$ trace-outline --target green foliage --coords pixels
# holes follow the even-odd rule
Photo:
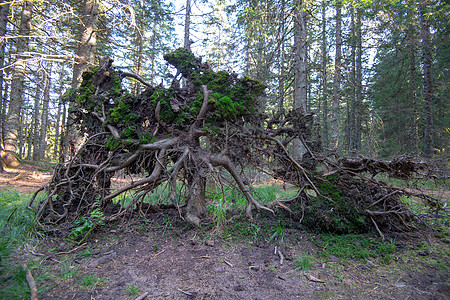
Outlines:
[[[281,244],[284,242],[285,238],[285,228],[286,226],[282,220],[279,220],[274,229],[273,228],[273,232],[269,239],[269,243],[270,241],[274,241],[276,240]]]
[[[299,270],[304,272],[308,272],[310,269],[312,263],[311,261],[311,257],[307,255],[306,255],[296,258],[295,262],[295,266],[296,270]]]
[[[137,114],[133,112],[133,108],[136,104],[136,98],[130,94],[127,94],[123,96],[115,99],[115,106],[109,110],[109,122],[114,125],[135,126],[138,122],[140,118]]]
[[[78,284],[92,291],[93,290],[98,286],[107,282],[107,278],[99,277],[95,275],[88,275],[83,277],[78,281]]]
[[[121,140],[114,137],[109,137],[105,144],[105,148],[108,150],[112,151],[116,149],[116,148],[120,146],[121,142]]]
[[[0,299],[24,299],[29,298],[29,291],[25,277],[25,271],[14,258],[14,253],[21,248],[24,243],[33,244],[36,237],[36,230],[34,220],[34,213],[26,208],[29,199],[29,195],[25,195],[12,190],[1,190],[0,194],[0,277],[5,279],[1,282],[0,295]],[[11,279],[6,275],[12,275]],[[39,276],[34,279],[38,280]]]
[[[197,66],[197,60],[191,51],[184,48],[179,48],[172,52],[165,54],[163,57],[165,60],[176,68],[178,72],[181,72],[184,76],[188,76]]]
[[[124,292],[127,296],[134,297],[138,296],[140,292],[139,291],[138,286],[137,288],[136,284],[132,283]]]
[[[351,199],[342,195],[338,187],[339,179],[337,176],[330,176],[324,181],[316,183],[316,185],[322,196],[317,196],[311,200],[311,207],[305,217],[304,223],[306,227],[314,228],[322,232],[347,233],[351,233],[365,231],[367,227],[364,212],[360,210],[356,204],[357,199]]]
[[[82,218],[76,221],[76,227],[69,235],[69,239],[76,240],[83,238],[77,244],[81,244],[92,232],[95,228],[104,224],[104,218],[103,213],[100,209],[96,208],[91,213],[89,218]]]
[[[165,89],[159,85],[149,99],[152,104],[156,108],[159,101],[160,105],[160,116],[161,120],[168,124],[174,122],[177,116],[173,110],[170,102],[173,97],[175,92],[171,89]]]
[[[207,208],[213,215],[214,220],[216,224],[217,229],[221,229],[226,225],[227,221],[226,216],[227,210],[227,206],[224,200],[219,198],[208,206]]]
[[[78,268],[69,264],[64,264],[60,271],[61,278],[64,279],[74,278],[78,276]]]
[[[378,239],[356,234],[336,235],[332,234],[321,234],[316,242],[322,249],[321,256],[328,258],[329,254],[344,259],[359,259],[380,258],[383,263],[389,263],[391,259],[391,255],[395,252],[395,243],[393,240],[386,242],[382,242]]]

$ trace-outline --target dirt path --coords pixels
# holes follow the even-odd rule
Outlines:
[[[48,183],[51,178],[51,171],[32,164],[21,164],[19,168],[9,169],[11,168],[5,168],[3,172],[0,172],[0,188],[5,189],[12,189],[16,190],[20,192],[33,192],[42,186]]]

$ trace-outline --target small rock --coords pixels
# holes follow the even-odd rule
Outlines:
[[[207,246],[213,247],[214,245],[214,240],[206,240],[205,243]]]

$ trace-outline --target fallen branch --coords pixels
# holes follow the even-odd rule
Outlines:
[[[135,299],[136,300],[142,300],[146,298],[149,294],[149,292],[146,292],[144,293]]]
[[[32,275],[30,270],[27,268],[26,264],[23,264],[22,266],[25,271],[26,269],[26,278],[28,285],[30,289],[30,299],[33,300],[38,300],[36,283]]]
[[[190,293],[181,289],[177,288],[177,290],[186,295],[191,296],[192,296],[192,293]]]

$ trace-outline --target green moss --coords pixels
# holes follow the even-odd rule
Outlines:
[[[186,49],[182,48],[178,48],[178,49],[172,52],[165,54],[163,57],[165,60],[176,68],[178,72],[180,72],[185,76],[189,76],[191,72],[195,70],[197,66],[196,62],[197,60],[192,52]]]
[[[109,110],[109,117],[110,115],[109,122],[112,124],[131,125],[135,125],[140,119],[138,115],[132,112],[132,108],[136,103],[135,97],[127,93],[125,96],[117,98],[115,101],[117,105]]]
[[[174,97],[175,93],[175,91],[171,89],[167,89],[167,90],[162,87],[158,86],[154,92],[149,99],[154,107],[156,108],[156,107],[159,101],[160,105],[160,118],[166,123],[171,123],[175,121],[176,117],[177,117],[170,104],[170,100]]]
[[[110,137],[106,142],[105,144],[105,148],[108,150],[112,151],[116,149],[116,148],[120,146],[121,142],[121,140],[114,137]]]
[[[154,135],[150,132],[147,133],[138,135],[140,136],[139,137],[140,144],[148,144],[153,143],[157,141],[157,138],[153,136]]]
[[[310,212],[305,218],[305,224],[309,227],[314,227],[322,232],[348,233],[361,232],[366,231],[367,229],[365,213],[357,206],[357,199],[351,199],[341,194],[341,193],[337,185],[339,184],[339,178],[336,176],[331,176],[326,181],[315,183],[320,192],[323,196],[314,197],[311,201]]]
[[[138,137],[137,130],[135,126],[131,126],[127,127],[120,132],[120,137],[123,139],[133,138],[137,138]]]

